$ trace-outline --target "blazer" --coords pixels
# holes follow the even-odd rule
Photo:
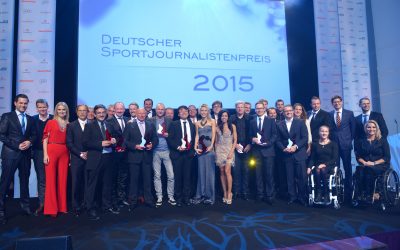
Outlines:
[[[152,160],[152,150],[139,150],[135,149],[136,145],[140,145],[142,141],[142,136],[137,122],[132,122],[127,124],[123,135],[126,148],[127,152],[127,159],[128,163],[138,163],[142,162],[142,161],[146,163],[151,164]],[[156,147],[158,143],[158,138],[157,133],[155,128],[149,120],[150,119],[145,119],[145,133],[144,137],[149,143],[148,139],[153,144],[152,149]]]
[[[91,170],[92,170],[96,169],[99,165],[101,161],[102,152],[103,150],[102,141],[104,140],[101,131],[100,127],[97,120],[96,119],[92,121],[94,122],[87,123],[85,126],[83,134],[83,150],[88,152],[87,156],[86,169]],[[106,126],[108,130],[107,123],[106,125]]]
[[[32,146],[35,141],[37,136],[36,134],[35,123],[32,117],[26,114],[26,129],[24,135],[22,132],[22,128],[18,117],[16,111],[11,112],[5,113],[1,116],[0,125],[0,140],[3,144],[1,155],[1,159],[14,159],[18,158],[19,154],[22,153],[27,156],[31,156],[31,146],[29,149],[22,151],[19,148],[19,144],[26,140],[30,141]]]
[[[344,150],[351,150],[353,147],[352,143],[354,138],[355,138],[355,129],[356,127],[354,115],[352,111],[344,109],[342,109],[341,119],[341,123],[340,127],[337,127],[334,117],[334,115],[336,112],[335,110],[331,111],[330,115],[331,117],[331,122],[333,123],[333,127],[331,130],[331,138],[338,144],[339,148],[339,150],[343,149]]]
[[[80,125],[79,121],[78,119],[68,124],[67,128],[66,143],[71,155],[71,164],[77,164],[85,162],[80,156],[80,153],[85,151],[83,147],[83,132]]]
[[[299,161],[302,160],[306,160],[307,156],[306,151],[308,143],[308,134],[306,125],[304,121],[299,119],[293,118],[292,124],[289,132],[288,131],[285,120],[281,121],[277,123],[277,127],[279,139],[277,141],[277,147],[281,152],[287,147],[288,143],[288,139],[291,139],[293,142],[298,147],[295,153],[290,154],[282,152],[283,157],[289,157],[293,155],[294,158]]]
[[[373,120],[377,122],[381,132],[381,134],[383,138],[387,138],[388,134],[388,129],[385,121],[382,114],[378,112],[371,111],[369,118],[369,120]],[[356,122],[356,128],[355,139],[357,140],[361,139],[366,138],[366,135],[364,129],[363,118],[363,114],[360,114],[355,118]]]
[[[182,140],[183,136],[183,131],[182,133],[180,118],[179,120],[173,121],[170,126],[168,132],[169,134],[167,138],[167,142],[170,148],[170,158],[173,159],[177,159],[181,154],[182,153],[176,149],[182,144],[181,138]],[[189,122],[191,137],[191,141],[189,142],[191,146],[189,150],[189,154],[190,156],[194,156],[195,150],[194,152],[195,131],[195,126],[190,122]]]
[[[275,120],[265,116],[263,122],[262,127],[262,131],[261,135],[264,140],[265,140],[267,144],[263,145],[253,144],[252,147],[255,153],[260,153],[264,157],[270,157],[275,156],[275,151],[274,146],[278,136],[277,131]],[[258,128],[257,123],[257,117],[256,119],[252,119],[250,122],[249,134],[250,138],[251,138],[257,137]]]
[[[310,121],[310,127],[311,131],[312,139],[313,142],[317,142],[319,139],[319,128],[323,125],[328,126],[330,130],[331,131],[332,131],[333,125],[330,115],[327,111],[320,109],[316,115]],[[311,117],[312,115],[312,110],[311,110],[307,112],[307,117]]]

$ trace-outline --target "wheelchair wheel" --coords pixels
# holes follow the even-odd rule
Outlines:
[[[337,197],[337,201],[335,200],[333,205],[335,209],[339,209],[341,204],[343,204],[344,200],[344,188],[343,175],[341,170],[339,169],[338,169],[336,174],[334,177],[332,189],[332,196],[336,196]]]
[[[398,174],[392,169],[388,169],[384,174],[383,179],[383,194],[384,202],[389,206],[393,206],[397,205],[399,198],[399,191],[400,189],[399,184],[400,186],[399,178]]]

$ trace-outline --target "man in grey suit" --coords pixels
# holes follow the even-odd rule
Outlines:
[[[343,108],[343,98],[337,95],[331,98],[331,102],[334,108],[334,110],[330,112],[332,123],[334,124],[332,129],[331,134],[332,139],[336,142],[339,148],[339,158],[336,162],[340,163],[340,158],[342,159],[344,172],[345,172],[345,184],[344,188],[345,192],[345,202],[350,204],[352,193],[352,173],[351,156],[351,152],[353,148],[353,140],[355,136],[355,120],[353,112],[349,110]]]

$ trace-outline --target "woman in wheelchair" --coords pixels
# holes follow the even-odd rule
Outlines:
[[[381,136],[381,132],[376,121],[370,119],[364,126],[367,137],[356,142],[355,147],[355,152],[357,161],[360,165],[357,167],[355,175],[355,183],[356,181],[354,200],[364,200],[373,202],[374,199],[378,201],[379,197],[374,197],[374,183],[376,178],[384,173],[388,169],[390,168],[390,149],[387,140]],[[375,196],[379,196],[376,193]]]
[[[312,142],[310,160],[308,165],[307,174],[311,174],[313,171],[315,185],[316,195],[315,202],[322,202],[322,195],[324,195],[324,202],[329,202],[329,190],[328,178],[331,172],[336,165],[336,161],[338,157],[338,148],[337,144],[329,139],[329,127],[324,125],[319,128],[319,142]]]

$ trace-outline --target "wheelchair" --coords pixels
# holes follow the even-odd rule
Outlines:
[[[329,191],[329,201],[315,201],[316,191],[316,187],[313,172],[308,176],[308,200],[309,206],[318,205],[323,205],[328,206],[332,205],[336,209],[340,208],[344,201],[344,187],[343,176],[342,172],[339,167],[335,166],[329,176],[328,184],[329,186],[328,193]],[[314,168],[312,166],[312,171]]]
[[[375,178],[374,183],[373,191],[372,195],[366,195],[363,190],[359,190],[359,186],[357,182],[356,174],[353,175],[353,187],[352,204],[355,208],[360,205],[377,204],[380,210],[385,211],[389,207],[393,207],[397,205],[399,200],[400,190],[400,186],[399,177],[395,170],[389,167],[384,173],[380,175]],[[358,193],[358,197],[356,197]]]

